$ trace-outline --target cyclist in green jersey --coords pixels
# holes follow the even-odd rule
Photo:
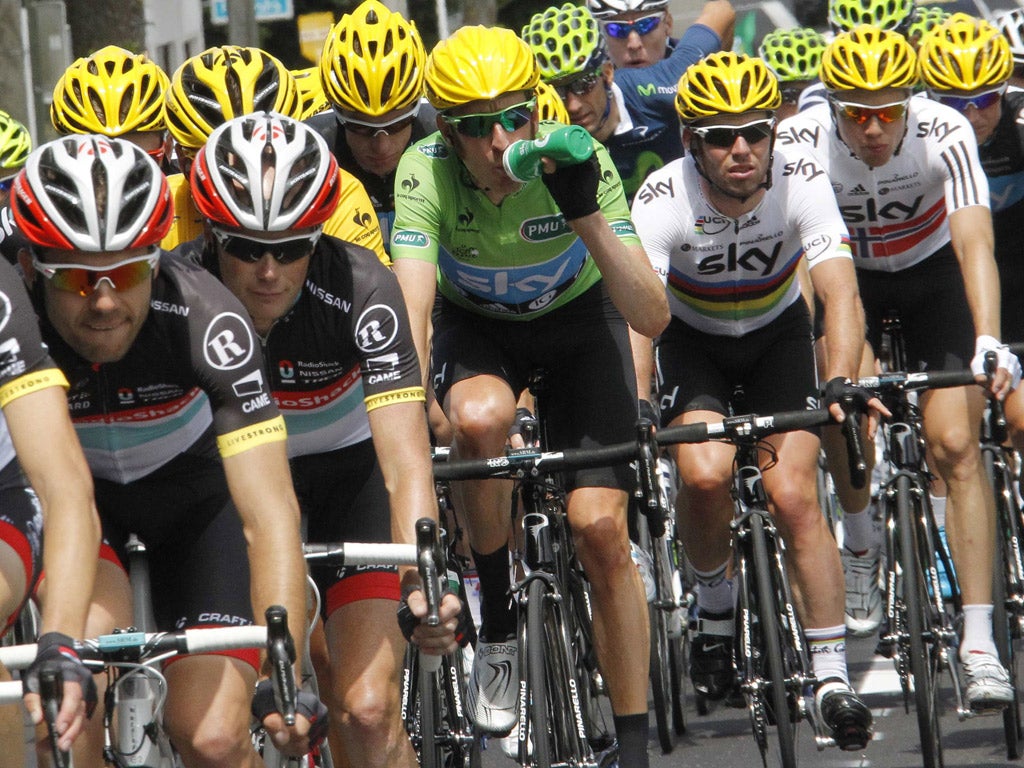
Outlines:
[[[517,395],[536,366],[547,370],[546,406],[551,449],[631,440],[637,415],[636,385],[626,325],[651,338],[669,322],[666,296],[632,228],[620,180],[604,148],[596,144],[590,160],[558,168],[547,158],[543,175],[523,184],[503,171],[502,156],[512,141],[545,135],[556,126],[539,123],[536,108],[537,66],[530,48],[509,30],[466,26],[434,48],[425,67],[426,94],[439,113],[437,133],[410,147],[400,163],[396,181],[396,217],[391,254],[406,299],[421,364],[425,364],[436,288],[442,295],[433,317],[432,384],[453,428],[453,453],[463,459],[500,455],[514,418]],[[602,672],[608,685],[623,765],[646,768],[648,643],[645,597],[638,571],[631,561],[626,522],[627,492],[634,480],[628,467],[580,471],[568,479],[568,514],[579,556],[593,589],[595,638]],[[457,483],[456,500],[464,514],[482,587],[482,627],[468,697],[469,710],[481,730],[505,734],[515,726],[517,653],[515,616],[509,605],[507,486],[499,481]]]

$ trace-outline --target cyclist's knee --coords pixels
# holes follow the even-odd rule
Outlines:
[[[484,451],[494,451],[493,445],[503,445],[514,416],[514,402],[511,409],[504,403],[500,403],[495,400],[486,398],[479,401],[468,401],[460,404],[456,412],[451,413],[451,425],[454,441],[463,449],[470,449],[479,445]]]
[[[732,476],[731,467],[718,466],[712,463],[698,462],[691,462],[680,466],[680,475],[681,483],[686,489],[687,498],[697,510],[705,506],[712,500],[720,498],[729,494]]]
[[[183,756],[187,765],[202,768],[220,768],[224,766],[242,766],[251,764],[253,752],[248,726],[248,718],[240,720],[236,714],[228,713],[226,717],[210,708],[196,721],[187,724],[176,722],[172,717],[167,717],[167,728],[175,747]]]
[[[397,694],[393,695],[392,680],[364,681],[345,690],[335,692],[335,700],[339,704],[331,710],[331,718],[346,736],[346,740],[355,739],[357,743],[368,746],[373,744],[376,749],[388,749],[402,732],[402,725],[399,720]]]

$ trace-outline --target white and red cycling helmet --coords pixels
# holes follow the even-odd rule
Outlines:
[[[610,19],[625,13],[636,11],[652,12],[666,10],[669,4],[668,0],[587,0],[587,5],[594,17],[600,20]]]
[[[169,230],[173,220],[173,208],[167,180],[158,165],[144,150],[126,140],[95,135],[74,135],[48,142],[31,153],[12,186],[11,205],[15,223],[28,241],[45,248],[94,252],[113,252],[158,244]]]
[[[190,179],[193,199],[203,216],[224,226],[270,232],[278,232],[321,225],[332,215],[339,201],[341,189],[337,162],[322,137],[306,125],[280,114],[269,112],[258,112],[229,120],[215,130],[196,156]]]

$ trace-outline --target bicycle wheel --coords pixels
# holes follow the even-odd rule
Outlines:
[[[1021,697],[1017,687],[1017,654],[1015,644],[1018,618],[1011,598],[1021,585],[1016,570],[1019,552],[1020,530],[1015,501],[1006,468],[996,458],[992,450],[986,449],[983,453],[985,468],[995,494],[997,527],[997,538],[994,565],[993,594],[993,630],[999,658],[1008,671],[1014,694],[1013,704],[1002,711],[1005,740],[1008,760],[1017,759],[1021,753],[1020,745],[1022,733]]]
[[[574,679],[569,640],[560,601],[551,592],[543,579],[535,578],[528,583],[525,627],[520,636],[525,640],[526,678],[526,704],[529,710],[528,717],[520,716],[520,725],[528,723],[528,737],[520,742],[524,749],[532,745],[532,755],[521,755],[524,765],[547,768],[553,765],[580,765],[589,757],[580,691]]]
[[[924,768],[941,768],[943,760],[940,736],[938,692],[938,658],[929,615],[929,601],[923,564],[918,544],[916,510],[911,498],[911,479],[904,474],[897,478],[895,488],[899,551],[898,555],[902,576],[900,583],[906,620],[906,642],[909,652],[911,673]]]
[[[762,667],[767,673],[770,694],[768,702],[775,720],[779,763],[783,768],[794,768],[796,764],[795,734],[797,725],[791,713],[787,668],[783,653],[784,643],[783,630],[778,619],[779,596],[774,584],[772,559],[769,554],[763,516],[756,513],[750,515],[750,538],[758,605],[757,620],[759,624],[764,660]],[[767,754],[761,753],[767,767],[770,761]]]
[[[650,641],[650,675],[654,713],[659,743],[664,754],[671,753],[675,745],[675,734],[672,721],[672,666],[666,620],[664,610],[654,605],[649,605]]]
[[[438,737],[439,724],[439,715],[442,710],[437,675],[426,670],[419,660],[417,652],[413,651],[413,661],[416,671],[416,707],[418,715],[418,732],[420,737],[419,750],[420,764],[421,768],[445,768],[445,758],[441,741]]]

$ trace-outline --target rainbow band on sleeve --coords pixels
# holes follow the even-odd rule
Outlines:
[[[280,415],[275,418],[218,436],[217,443],[220,455],[224,458],[236,455],[255,447],[266,444],[286,440],[287,434],[284,418]]]
[[[371,411],[377,408],[404,402],[426,402],[425,391],[422,386],[415,386],[391,391],[370,396],[364,399],[367,412]]]
[[[61,370],[56,368],[52,368],[33,372],[19,377],[0,387],[0,408],[6,407],[12,401],[20,397],[45,388],[57,386],[67,389],[69,385],[66,378]]]

